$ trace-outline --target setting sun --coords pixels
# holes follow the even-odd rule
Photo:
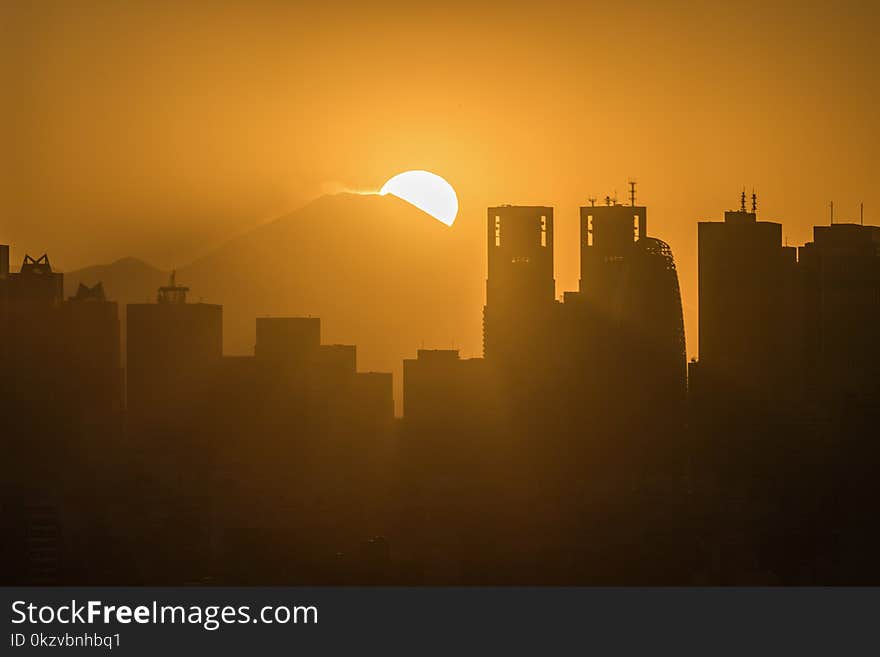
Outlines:
[[[398,174],[389,179],[382,187],[379,193],[383,195],[390,194],[406,201],[449,226],[453,224],[458,211],[458,200],[454,188],[443,178],[430,172],[422,170],[413,170]]]
[[[0,68],[6,102],[0,114],[0,602],[7,607],[9,647],[118,648],[138,653],[276,652],[290,644],[324,654],[351,653],[370,639],[389,657],[408,655],[425,635],[440,649],[508,653],[536,646],[633,654],[732,643],[744,650],[878,643],[873,610],[880,607],[880,139],[880,58],[876,56],[880,0],[689,2],[242,0],[137,2],[0,0]]]

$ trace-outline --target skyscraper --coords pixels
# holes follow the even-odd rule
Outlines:
[[[835,397],[848,396],[880,404],[880,379],[876,376],[880,368],[880,237],[880,227],[851,224],[833,224],[829,226],[815,226],[813,240],[799,249],[799,264],[804,284],[804,308],[806,383],[811,401],[833,401]]]
[[[10,427],[10,435],[24,435],[28,433],[39,438],[29,441],[31,450],[41,441],[49,441],[60,451],[63,447],[59,427],[64,425],[67,399],[65,393],[69,380],[63,371],[67,360],[66,342],[62,314],[63,290],[63,274],[54,272],[46,254],[36,259],[26,255],[18,272],[9,273],[5,279],[6,297],[5,322],[0,328],[0,339],[5,345],[4,391],[3,398],[9,410],[3,413],[6,422],[19,422],[18,431]],[[44,443],[42,449],[46,449],[48,444]]]
[[[799,336],[792,329],[798,325],[799,299],[796,271],[796,249],[782,246],[782,224],[757,220],[755,196],[749,212],[743,192],[740,210],[724,212],[724,222],[703,221],[698,223],[699,309],[699,375],[702,383],[717,391],[720,397],[731,395],[740,400],[764,403],[796,399],[798,395]]]
[[[603,400],[597,406],[614,423],[634,421],[640,416],[653,417],[658,426],[668,419],[673,427],[680,421],[686,382],[685,344],[681,298],[676,268],[671,250],[665,242],[648,236],[647,207],[635,204],[635,184],[631,182],[631,203],[625,206],[607,196],[603,205],[592,204],[580,208],[580,237],[581,273],[579,293],[566,295],[566,307],[576,331],[571,351],[580,362],[580,368],[591,370],[592,381],[581,375],[581,386]],[[601,378],[601,385],[596,385],[597,372]],[[645,432],[645,426],[632,431]]]
[[[169,284],[159,288],[156,303],[127,304],[127,400],[129,444],[138,467],[132,482],[132,496],[154,513],[134,521],[128,528],[136,540],[149,541],[148,535],[175,536],[175,550],[153,554],[141,564],[146,577],[173,581],[202,576],[208,567],[203,556],[209,553],[211,519],[216,498],[213,482],[219,428],[218,411],[215,405],[217,380],[222,364],[222,306],[200,303],[186,303],[188,288],[177,283],[173,272]]]
[[[89,449],[96,461],[111,459],[121,436],[123,404],[123,372],[121,364],[120,323],[117,303],[106,299],[102,283],[90,287],[80,284],[77,293],[62,305],[62,314],[65,353],[64,370],[68,382],[65,397],[69,410],[70,434],[82,447]]]
[[[122,421],[119,323],[116,304],[105,299],[100,283],[91,288],[81,286],[76,297],[63,301],[63,274],[54,271],[47,255],[24,258],[19,272],[9,272],[8,247],[0,248],[0,353],[0,410],[5,435],[11,438],[4,443],[2,506],[9,513],[9,555],[14,578],[30,582],[51,583],[70,577],[88,560],[101,554],[102,542],[95,528],[107,522],[106,492],[111,486],[113,449],[119,445]]]
[[[487,225],[488,272],[484,315],[484,355],[488,360],[510,364],[512,360],[538,358],[552,340],[548,328],[555,297],[553,225],[553,208],[537,206],[501,206],[488,208]]]
[[[193,419],[193,414],[205,409],[207,391],[218,369],[222,355],[222,306],[202,303],[186,303],[187,288],[177,284],[173,274],[169,285],[160,288],[156,303],[127,304],[127,388],[128,408],[132,423],[139,426],[163,425],[166,421],[176,423]]]
[[[645,206],[636,206],[634,198],[631,205],[622,205],[606,196],[605,205],[596,205],[591,200],[591,206],[580,207],[580,292],[603,312],[610,313],[620,302],[620,287],[625,283],[635,250],[634,245],[642,237],[647,237],[647,210]]]

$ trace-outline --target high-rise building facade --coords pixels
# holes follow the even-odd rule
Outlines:
[[[190,420],[206,408],[211,381],[216,376],[222,355],[222,306],[202,303],[186,303],[187,288],[179,285],[172,279],[171,284],[161,287],[156,303],[127,304],[127,394],[129,415],[136,426],[147,426],[168,421],[177,424]]]
[[[744,193],[741,209],[725,212],[723,222],[703,221],[698,223],[699,329],[699,375],[701,383],[717,391],[719,397],[759,403],[785,402],[797,398],[801,351],[799,334],[800,293],[797,275],[796,248],[782,246],[782,224],[758,220],[754,200],[751,212],[746,210]]]
[[[880,378],[876,375],[880,368],[880,323],[880,227],[840,223],[814,227],[813,240],[798,249],[799,265],[804,286],[805,382],[810,400],[814,402],[833,402],[841,396],[880,402]]]
[[[552,341],[548,330],[555,297],[553,208],[540,206],[502,206],[488,208],[487,227],[488,271],[484,317],[484,356],[492,361],[504,362],[533,358],[538,359]]]
[[[632,182],[631,204],[620,204],[607,197],[604,205],[591,204],[580,208],[581,277],[578,296],[571,295],[572,300],[586,305],[596,340],[603,346],[594,350],[595,358],[611,357],[604,367],[624,373],[622,394],[643,399],[643,403],[653,403],[671,413],[678,413],[684,400],[686,382],[685,341],[681,296],[673,254],[668,244],[648,234],[647,207],[635,204],[635,186]]]

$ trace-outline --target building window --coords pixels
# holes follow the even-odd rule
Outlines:
[[[593,246],[593,215],[588,215],[586,225],[586,246]]]
[[[500,248],[501,242],[501,219],[499,215],[495,215],[495,246]]]
[[[541,246],[546,248],[547,244],[547,217],[543,215],[541,217]]]
[[[640,232],[639,234],[640,226],[639,215],[635,214],[633,219],[634,223],[634,241],[638,241],[640,238]]]

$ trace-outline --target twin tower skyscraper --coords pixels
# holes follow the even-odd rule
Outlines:
[[[636,205],[634,190],[628,206],[606,198],[603,204],[580,207],[580,282],[578,292],[565,292],[562,303],[556,299],[554,273],[554,220],[552,207],[499,206],[487,209],[488,273],[486,303],[484,310],[484,356],[499,376],[514,409],[534,409],[536,405],[548,404],[546,411],[555,417],[625,430],[647,429],[645,422],[653,423],[651,434],[668,421],[676,425],[682,416],[686,390],[686,355],[681,299],[674,259],[668,244],[647,234],[647,207]]]
[[[637,563],[632,546],[656,545],[670,524],[663,515],[682,501],[680,482],[684,476],[686,361],[681,299],[675,265],[668,244],[647,235],[647,207],[617,203],[608,198],[603,206],[593,203],[580,209],[580,288],[557,300],[554,276],[554,209],[546,206],[490,206],[487,215],[488,276],[483,321],[483,358],[460,359],[456,350],[420,350],[416,359],[404,360],[404,412],[401,447],[413,495],[409,535],[419,537],[434,548],[422,561],[436,565],[451,581],[459,572],[463,581],[522,582],[607,581],[608,563]]]

